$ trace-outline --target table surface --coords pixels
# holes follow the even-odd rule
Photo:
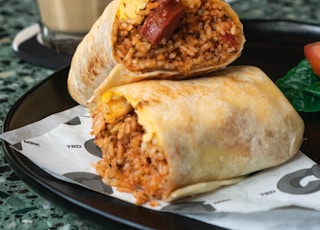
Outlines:
[[[119,226],[113,224],[101,226],[92,220],[88,220],[64,207],[59,206],[42,197],[17,177],[4,157],[2,146],[0,148],[0,229],[112,229],[118,229]],[[36,84],[50,75],[54,70],[38,67],[30,64],[18,58],[12,50],[12,42],[17,33],[34,23],[38,21],[38,14],[33,0],[0,0],[0,107],[0,130],[2,130],[4,120],[7,113],[12,106],[25,92]],[[320,24],[320,0],[238,0],[232,1],[231,5],[238,14],[241,19],[275,19],[292,20],[315,24]]]

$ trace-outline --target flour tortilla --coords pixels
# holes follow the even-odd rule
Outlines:
[[[145,131],[143,141],[149,141],[156,137],[158,145],[162,148],[168,163],[169,171],[167,183],[165,187],[169,195],[162,198],[167,201],[171,201],[183,197],[214,190],[222,186],[239,182],[250,173],[281,164],[292,158],[300,148],[303,139],[304,127],[303,121],[299,115],[281,92],[263,71],[256,67],[250,66],[232,66],[208,75],[203,78],[179,81],[159,80],[142,81],[112,88],[104,88],[102,83],[91,100],[90,111],[94,114],[102,103],[117,103],[113,98],[125,97],[126,103],[122,100],[113,108],[122,108],[130,104],[138,116],[138,121]]]
[[[77,48],[72,60],[71,66],[68,78],[68,89],[72,97],[80,104],[85,105],[88,99],[92,96],[95,89],[107,78],[109,80],[105,83],[109,88],[114,86],[121,85],[146,79],[182,79],[189,78],[213,71],[224,67],[230,64],[240,56],[245,42],[245,38],[243,34],[243,27],[237,15],[228,4],[221,0],[210,0],[212,3],[219,4],[230,18],[237,26],[241,32],[238,38],[237,51],[229,54],[228,58],[224,61],[219,62],[215,65],[206,66],[206,65],[192,69],[188,72],[161,70],[135,72],[130,70],[122,63],[117,62],[114,57],[113,34],[113,29],[118,20],[116,15],[120,5],[133,1],[131,0],[113,0],[106,8],[104,12]],[[182,0],[191,3],[198,0]]]

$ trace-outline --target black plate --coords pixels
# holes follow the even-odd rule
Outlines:
[[[3,141],[3,147],[7,158],[12,167],[22,179],[47,198],[63,204],[67,207],[71,207],[89,217],[93,217],[98,222],[107,224],[111,222],[119,227],[120,225],[141,228],[174,229],[220,229],[220,228],[174,214],[158,212],[135,206],[127,203],[92,191],[84,188],[55,179],[39,168],[23,156],[10,148],[8,143]],[[307,43],[320,39],[320,27],[287,21],[259,21],[243,20],[247,41],[243,54],[234,64],[259,65],[274,81],[283,76],[303,58],[303,46]],[[22,98],[17,101],[8,114],[4,123],[4,131],[15,129],[43,118],[53,113],[58,112],[76,105],[67,92],[66,81],[69,67],[65,67],[52,75],[25,94]],[[320,147],[320,113],[300,113],[305,122],[305,139],[301,150],[319,164],[320,160],[317,154]]]

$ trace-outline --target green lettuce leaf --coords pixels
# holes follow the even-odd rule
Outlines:
[[[303,59],[297,66],[292,69],[282,78],[277,81],[276,84],[288,99],[297,111],[306,112],[316,112],[320,111],[320,78],[316,76],[313,72],[309,63],[306,59]]]

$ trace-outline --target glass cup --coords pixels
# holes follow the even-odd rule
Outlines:
[[[77,46],[84,36],[90,29],[94,23],[102,13],[105,8],[111,0],[36,0],[41,19],[40,24],[40,42],[44,45],[53,49],[58,53],[67,54],[73,54]]]

